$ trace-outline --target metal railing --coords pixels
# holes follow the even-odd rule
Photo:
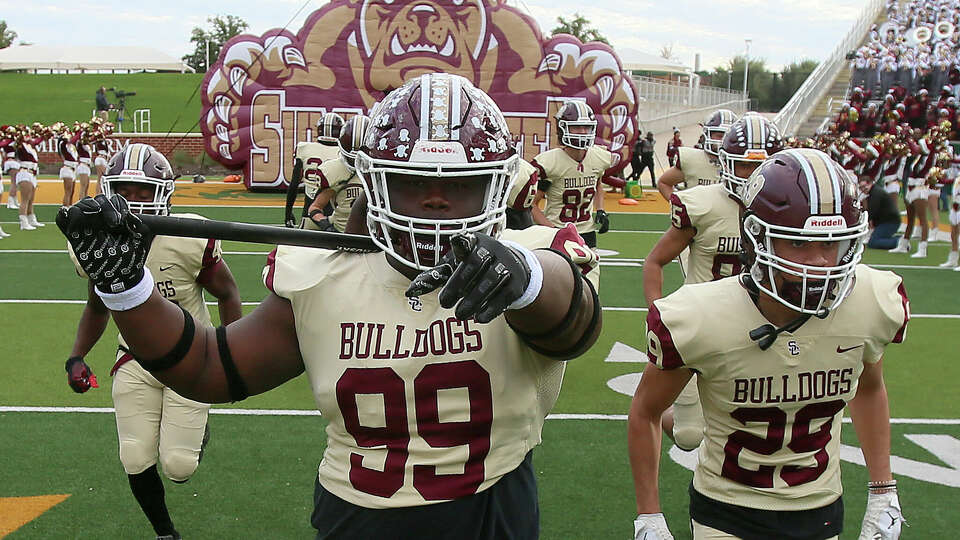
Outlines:
[[[687,108],[694,107],[714,107],[726,103],[742,99],[742,93],[724,89],[696,84],[682,83],[641,76],[634,76],[633,79],[638,89],[639,95],[648,102],[653,102],[677,105]]]
[[[774,119],[784,134],[793,136],[799,127],[807,118],[829,89],[839,71],[847,67],[846,54],[862,43],[870,27],[882,12],[885,5],[885,0],[868,0],[860,16],[846,36],[828,57],[818,65]]]
[[[749,99],[742,99],[742,95],[737,92],[737,99],[730,101],[713,104],[709,106],[692,108],[688,107],[683,107],[671,112],[667,112],[663,109],[656,109],[660,114],[652,117],[649,113],[654,111],[653,107],[645,114],[642,108],[639,117],[640,124],[643,131],[664,132],[672,127],[693,125],[704,120],[707,114],[720,108],[726,108],[738,114],[745,112],[748,108]],[[649,105],[648,101],[642,105]]]

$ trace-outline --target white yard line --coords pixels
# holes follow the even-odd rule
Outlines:
[[[313,409],[253,409],[231,408],[211,408],[210,414],[230,416],[321,416],[320,411]],[[0,413],[113,413],[114,409],[110,407],[47,407],[25,406],[0,406]],[[616,414],[573,414],[559,413],[547,415],[547,420],[603,420],[626,421],[627,415]],[[960,419],[904,418],[890,418],[890,424],[921,425],[960,425]],[[842,422],[851,423],[850,418],[845,417]]]
[[[0,299],[0,304],[61,304],[68,305],[85,304],[87,300],[51,299]],[[960,314],[933,314],[911,313],[911,318],[916,319],[960,319]],[[614,307],[606,306],[601,309],[607,311],[632,312],[646,312],[649,310],[644,307]],[[261,305],[259,301],[241,302],[241,306],[256,306]],[[207,301],[205,305],[212,306],[216,306],[217,302]]]

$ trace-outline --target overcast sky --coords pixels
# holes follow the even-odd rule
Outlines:
[[[821,60],[832,51],[848,31],[863,9],[866,0],[740,0],[734,3],[706,0],[506,0],[510,4],[530,14],[539,22],[544,33],[549,34],[559,16],[569,17],[575,12],[582,14],[617,47],[634,49],[657,55],[663,45],[672,45],[675,56],[686,65],[693,67],[695,54],[700,52],[702,69],[710,69],[745,51],[744,38],[752,38],[751,56],[765,59],[769,68],[777,70],[792,61],[807,58]],[[214,2],[171,0],[147,4],[130,0],[27,1],[0,0],[0,16],[22,41],[46,45],[140,45],[154,47],[178,58],[190,51],[189,37],[192,27],[205,26],[208,15],[235,14],[249,23],[251,33],[259,34],[269,29],[283,27],[296,31],[310,12],[325,4],[326,0],[240,0]]]

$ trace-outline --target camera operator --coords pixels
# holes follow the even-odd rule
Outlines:
[[[108,119],[108,110],[110,109],[110,105],[106,98],[105,91],[107,90],[102,85],[96,92],[95,100],[96,102],[96,113],[105,123]]]

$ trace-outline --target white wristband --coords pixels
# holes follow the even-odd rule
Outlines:
[[[542,266],[539,260],[533,252],[521,245],[515,242],[507,240],[500,240],[500,242],[512,249],[522,254],[530,271],[530,280],[523,294],[507,307],[508,310],[518,310],[528,306],[535,301],[541,291],[543,279],[543,271]]]
[[[154,280],[148,268],[144,268],[144,275],[140,282],[133,287],[125,291],[118,293],[107,293],[100,290],[96,286],[94,288],[106,307],[112,311],[124,311],[132,309],[146,302],[151,295],[154,289]]]

